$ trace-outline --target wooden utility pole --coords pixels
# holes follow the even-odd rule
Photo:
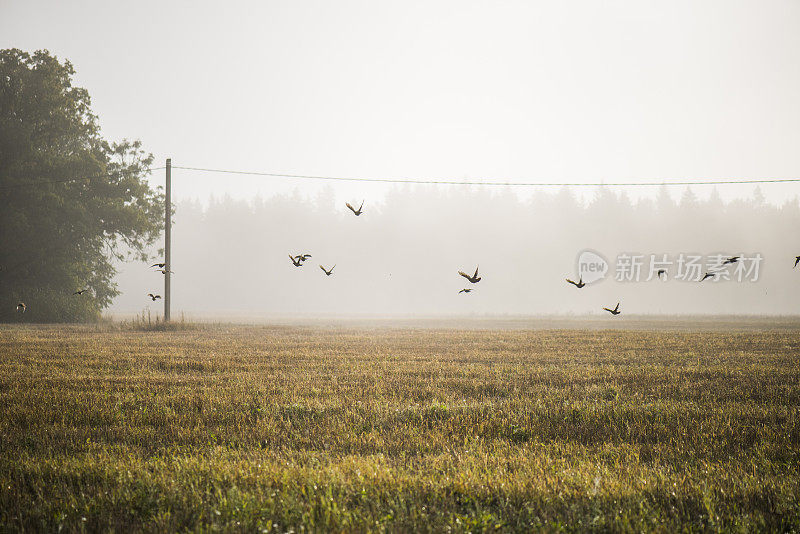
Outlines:
[[[164,322],[170,321],[170,315],[171,263],[171,158],[167,158],[166,163],[165,211],[165,268],[164,305]]]

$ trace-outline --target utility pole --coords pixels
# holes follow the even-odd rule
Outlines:
[[[166,158],[166,176],[165,199],[165,273],[164,300],[164,322],[170,321],[170,314],[171,262],[171,158]]]

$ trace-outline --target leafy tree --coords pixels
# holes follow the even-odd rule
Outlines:
[[[158,237],[163,227],[164,198],[160,191],[152,189],[144,179],[153,157],[142,151],[140,141],[108,142],[101,137],[97,117],[91,112],[88,90],[71,85],[74,69],[68,61],[61,62],[47,51],[38,51],[32,54],[16,49],[0,50],[0,321],[84,321],[96,319],[118,293],[114,281],[113,259],[147,259],[146,251]],[[24,316],[14,311],[19,300],[29,306]],[[74,296],[73,291],[88,289],[83,295]]]

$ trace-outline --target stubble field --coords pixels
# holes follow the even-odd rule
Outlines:
[[[0,530],[5,531],[186,531],[514,531],[800,531],[800,325],[791,321],[777,328],[645,328],[623,330],[399,328],[367,326],[207,326],[176,332],[144,332],[106,327],[0,327]]]

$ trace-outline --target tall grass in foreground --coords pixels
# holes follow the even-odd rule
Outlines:
[[[197,328],[197,325],[186,321],[184,313],[182,312],[179,320],[166,321],[158,314],[153,317],[150,309],[148,308],[128,321],[124,320],[119,323],[119,329],[124,330],[142,332],[166,332],[186,330],[191,330]]]
[[[220,327],[143,335],[138,331],[95,332],[90,329],[4,328],[0,337],[0,530],[208,530],[282,532],[291,530],[454,531],[796,531],[800,529],[800,331],[683,333],[667,332],[365,330]]]

